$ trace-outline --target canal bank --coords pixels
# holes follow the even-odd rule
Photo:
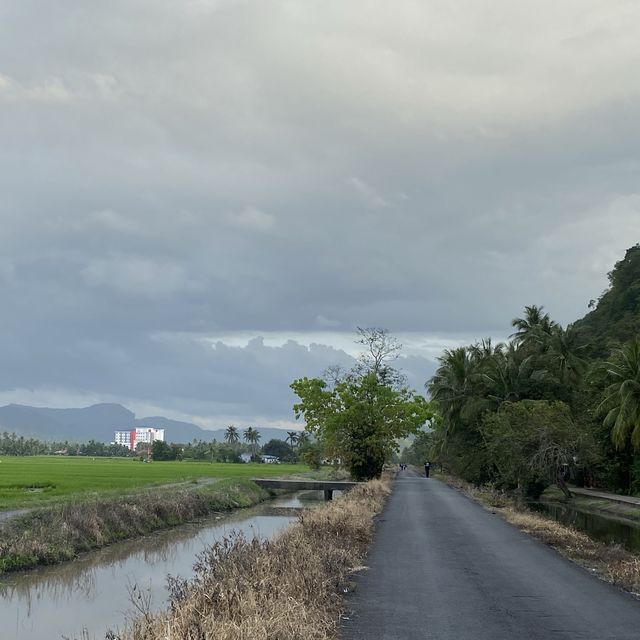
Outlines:
[[[542,495],[540,500],[526,503],[531,510],[584,533],[595,540],[610,545],[620,545],[634,554],[640,554],[640,504],[630,501],[617,500],[618,496],[602,497],[607,494],[583,494],[576,491],[569,501],[560,492],[551,488]]]
[[[147,490],[113,498],[97,498],[36,509],[0,522],[0,573],[30,569],[40,565],[49,565],[74,559],[81,553],[101,548],[118,541],[137,538],[153,532],[186,523],[211,514],[254,505],[268,498],[270,494],[247,479],[227,479],[202,487]]]
[[[339,616],[343,613],[343,596],[350,588],[353,573],[362,563],[372,538],[374,517],[381,511],[390,489],[388,482],[372,481],[354,488],[338,500],[327,502],[320,508],[306,511],[296,523],[269,541],[231,539],[215,543],[200,557],[192,580],[173,583],[170,595],[170,607],[157,614],[139,617],[122,633],[113,635],[111,640],[163,640],[167,638],[213,638],[225,640],[277,638],[281,640],[329,640],[337,637]]]
[[[124,627],[126,619],[140,613],[140,607],[151,612],[158,612],[167,606],[169,594],[166,577],[192,578],[195,558],[210,545],[229,536],[264,539],[271,538],[295,521],[303,508],[314,508],[323,505],[322,492],[304,492],[295,495],[278,498],[228,514],[221,514],[131,540],[113,544],[100,550],[83,554],[74,561],[24,572],[0,576],[0,619],[3,623],[1,635],[3,640],[49,640],[53,638],[104,638],[107,629],[119,630]]]

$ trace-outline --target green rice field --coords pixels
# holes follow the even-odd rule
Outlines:
[[[202,462],[159,462],[143,463],[136,459],[114,458],[88,458],[39,456],[29,457],[0,457],[0,510],[35,506],[85,497],[95,494],[117,494],[151,486],[186,483],[209,478],[247,478],[280,476],[309,471],[307,465],[287,465],[214,463]]]

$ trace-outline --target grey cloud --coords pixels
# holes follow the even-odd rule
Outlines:
[[[561,323],[577,318],[606,285],[606,271],[640,235],[640,193],[637,186],[640,98],[635,75],[640,56],[636,35],[640,21],[634,3],[587,1],[519,3],[497,0],[458,4],[410,1],[402,9],[377,0],[373,3],[195,0],[163,6],[149,0],[45,4],[26,0],[0,7],[0,287],[4,305],[0,319],[4,398],[11,389],[54,389],[95,397],[124,397],[171,410],[211,418],[225,412],[282,417],[291,376],[329,361],[331,355],[293,345],[203,348],[198,336],[239,332],[353,331],[356,326],[385,326],[396,332],[437,332],[455,342],[454,333],[503,335],[524,304],[544,304]],[[415,384],[432,369],[432,352],[416,364]],[[184,381],[174,394],[169,379]]]

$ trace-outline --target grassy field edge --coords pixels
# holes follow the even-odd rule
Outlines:
[[[210,483],[225,478],[233,479],[281,476],[305,472],[309,467],[301,464],[213,463],[201,461],[155,461],[146,465],[135,459],[43,456],[21,457],[0,456],[0,510],[11,510],[36,507],[47,507],[54,504],[75,503],[81,500],[109,499],[147,489],[161,490],[165,488]]]
[[[135,538],[159,530],[182,524],[218,512],[251,506],[268,498],[269,494],[249,479],[223,479],[207,487],[166,489],[162,491],[145,490],[119,497],[98,497],[44,507],[0,523],[0,573],[23,570],[70,560],[84,552],[97,549],[118,541]]]
[[[547,516],[529,511],[525,506],[502,492],[498,492],[486,487],[479,487],[451,476],[440,476],[443,481],[453,488],[463,493],[520,530],[551,547],[567,558],[585,568],[598,577],[627,591],[640,598],[640,557],[617,545],[608,545],[590,538],[587,534],[560,523]]]
[[[374,480],[353,489],[340,498],[319,508],[303,512],[298,521],[272,540],[265,540],[234,537],[215,543],[200,555],[195,566],[195,577],[188,581],[175,580],[170,583],[170,603],[167,610],[156,614],[143,611],[137,620],[130,621],[126,631],[108,634],[112,640],[159,640],[169,638],[215,638],[219,640],[265,640],[272,637],[281,640],[336,640],[339,632],[339,619],[344,607],[342,596],[350,587],[351,575],[360,568],[373,536],[375,516],[380,513],[391,490],[389,482]]]

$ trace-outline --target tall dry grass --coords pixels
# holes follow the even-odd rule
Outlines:
[[[446,482],[451,486],[463,492],[514,526],[556,550],[564,556],[585,567],[602,579],[618,586],[640,597],[640,557],[616,544],[605,544],[590,538],[587,534],[560,523],[547,516],[529,511],[523,502],[508,496],[505,492],[497,491],[487,487],[478,487],[452,477],[446,477]]]
[[[39,509],[0,524],[0,573],[27,569],[40,565],[51,564],[72,559],[82,552],[99,548],[116,541],[142,536],[150,532],[187,522],[216,512],[254,504],[268,497],[267,493],[249,480],[229,480],[219,482],[205,489],[181,489],[146,491],[116,498],[88,500]]]
[[[374,515],[379,513],[390,490],[387,482],[374,481],[357,487],[341,498],[321,508],[304,512],[297,523],[272,540],[248,540],[242,537],[235,537],[215,544],[200,556],[195,567],[195,577],[188,581],[170,580],[170,609],[159,614],[144,613],[132,622],[124,633],[110,633],[110,640],[325,640],[336,638],[341,604],[340,594],[347,588],[350,575],[361,563],[372,537]]]

